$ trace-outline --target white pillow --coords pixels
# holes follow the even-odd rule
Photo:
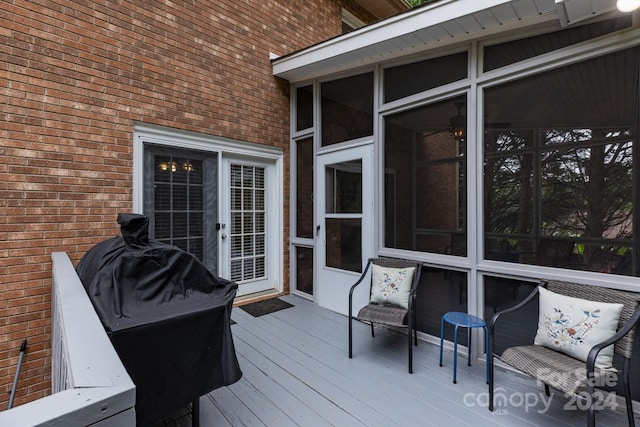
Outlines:
[[[374,264],[372,266],[372,282],[370,302],[381,304],[390,304],[399,306],[408,309],[408,301],[412,283],[415,267],[401,268],[382,267]]]
[[[538,328],[534,343],[545,346],[564,353],[585,362],[591,347],[611,337],[616,333],[619,319],[623,304],[596,302],[583,299],[570,297],[555,293],[539,286],[539,315]],[[602,369],[612,369],[613,351],[613,344],[601,350],[596,360],[595,366]]]

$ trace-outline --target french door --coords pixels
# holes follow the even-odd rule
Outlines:
[[[145,188],[144,211],[150,218],[150,232],[152,238],[180,248],[192,254],[204,263],[214,274],[239,284],[238,296],[270,290],[280,290],[281,212],[277,179],[274,162],[261,159],[250,161],[245,158],[236,158],[222,155],[221,171],[218,175],[220,154],[201,151],[149,146],[145,153]]]
[[[373,225],[373,144],[354,148],[319,155],[316,180],[317,185],[316,212],[317,223],[316,228],[316,301],[321,306],[343,314],[348,313],[348,294],[351,286],[360,275],[368,257],[374,254]],[[364,305],[368,290],[363,287],[355,297]]]
[[[276,178],[273,164],[259,160],[248,160],[244,158],[231,157],[223,157],[222,168],[221,203],[220,222],[217,226],[222,262],[220,266],[221,276],[229,279],[239,284],[238,296],[246,295],[280,288],[279,278],[280,248],[278,234],[280,218],[280,208],[278,203]]]

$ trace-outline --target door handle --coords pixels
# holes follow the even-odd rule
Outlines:
[[[316,227],[316,236],[319,236],[319,231],[320,233],[321,226],[318,224]]]

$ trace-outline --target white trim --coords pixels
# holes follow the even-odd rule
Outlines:
[[[142,213],[143,209],[143,162],[144,144],[149,143],[186,149],[191,149],[211,152],[232,154],[276,160],[278,167],[282,169],[283,150],[279,148],[220,137],[160,126],[137,122],[134,126],[133,156],[134,160],[133,169],[133,212]]]
[[[265,247],[265,266],[266,278],[261,280],[250,280],[246,282],[239,282],[238,297],[244,297],[255,293],[274,290],[280,293],[283,289],[283,229],[284,215],[282,197],[282,168],[278,166],[276,162],[253,156],[240,156],[223,152],[219,170],[221,177],[220,182],[220,221],[227,225],[227,235],[230,227],[229,184],[228,174],[231,165],[252,166],[265,169],[265,232],[266,236]],[[219,272],[222,277],[230,277],[230,257],[229,238],[227,237],[225,242],[220,242]]]
[[[280,75],[308,63],[322,59],[335,57],[358,49],[414,32],[414,31],[487,9],[510,2],[512,0],[493,0],[471,1],[442,0],[432,5],[412,10],[365,27],[358,31],[335,38],[279,59],[273,61],[274,75]]]
[[[372,66],[376,64],[439,47],[453,45],[512,30],[558,19],[553,0],[535,1],[535,13],[531,10],[519,16],[511,0],[484,0],[480,1],[458,0],[442,0],[433,4],[414,9],[297,52],[293,53],[272,61],[274,75],[284,78],[292,82],[325,76],[334,73],[368,65]],[[499,20],[494,16],[494,22],[489,25],[480,25],[473,14],[492,14],[492,9],[498,11],[511,10]],[[463,21],[474,28],[463,29],[459,23]]]
[[[342,22],[347,25],[351,28],[353,29],[357,29],[365,26],[365,23],[350,12],[344,8],[341,8],[342,16]]]
[[[182,149],[190,149],[218,153],[218,183],[227,182],[222,179],[222,161],[231,157],[245,161],[254,161],[274,169],[273,174],[275,183],[269,189],[276,202],[272,202],[277,208],[273,209],[276,219],[270,224],[277,224],[278,229],[271,238],[276,241],[270,247],[277,255],[274,263],[277,267],[268,266],[274,275],[268,279],[273,280],[273,288],[280,292],[284,285],[284,254],[283,250],[284,232],[284,150],[280,148],[193,132],[137,122],[134,126],[133,205],[133,212],[143,213],[144,199],[143,188],[144,176],[144,144],[154,144]],[[222,201],[220,196],[218,203],[219,212],[222,212]],[[224,259],[219,256],[218,263],[219,270]]]

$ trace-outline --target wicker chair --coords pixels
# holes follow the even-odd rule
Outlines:
[[[357,286],[364,282],[371,265],[376,265],[381,267],[398,268],[407,268],[414,267],[415,269],[412,280],[408,302],[408,308],[401,307],[397,305],[370,303],[360,309],[355,319],[364,323],[370,323],[372,337],[375,337],[374,328],[374,324],[377,324],[394,327],[407,328],[408,342],[408,369],[411,374],[413,370],[412,365],[412,333],[414,343],[417,347],[416,313],[415,309],[416,303],[416,292],[420,277],[422,265],[418,262],[399,259],[387,258],[370,258],[361,276],[358,280],[351,288],[349,294],[349,358],[352,358],[352,350],[353,334],[352,330],[353,310],[353,295]],[[369,280],[369,291],[371,295],[372,284],[373,280]]]
[[[619,319],[617,331],[614,336],[592,347],[587,356],[586,363],[558,351],[539,345],[527,345],[508,348],[499,357],[494,354],[494,341],[496,326],[503,315],[517,311],[535,298],[539,293],[538,286],[519,304],[494,315],[489,325],[490,344],[488,354],[490,367],[489,374],[489,410],[494,411],[494,357],[497,357],[504,363],[538,380],[544,384],[546,395],[550,395],[549,387],[551,386],[567,394],[577,396],[577,399],[586,398],[588,404],[587,423],[588,427],[594,427],[597,400],[594,396],[595,388],[604,372],[595,366],[596,358],[602,349],[614,344],[614,353],[623,357],[622,373],[617,377],[622,377],[629,425],[634,426],[633,408],[630,393],[629,374],[633,343],[633,330],[640,317],[640,293],[610,289],[608,288],[555,281],[540,284],[552,292],[572,297],[608,303],[620,303],[624,305]]]

